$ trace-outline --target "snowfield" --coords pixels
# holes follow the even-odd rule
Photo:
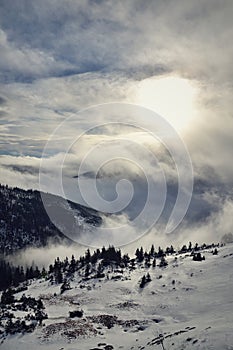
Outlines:
[[[25,294],[36,298],[40,296],[45,306],[48,318],[32,333],[9,335],[3,340],[0,346],[1,350],[37,350],[41,349],[58,350],[74,350],[149,349],[172,349],[176,350],[189,349],[200,349],[233,350],[233,243],[219,248],[219,255],[213,255],[210,249],[203,252],[206,259],[200,262],[193,261],[189,254],[167,257],[168,266],[164,268],[156,267],[146,268],[142,265],[131,271],[127,268],[123,273],[111,271],[108,267],[108,279],[91,279],[84,282],[77,273],[71,283],[72,288],[60,295],[60,285],[52,285],[43,279],[32,282]],[[144,288],[139,288],[139,281],[146,272],[150,273],[152,281],[146,284]],[[83,317],[69,318],[69,311],[84,310]],[[24,293],[20,292],[14,296],[19,297]]]

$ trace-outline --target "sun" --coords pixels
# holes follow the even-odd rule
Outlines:
[[[167,76],[165,77],[153,77],[142,80],[136,88],[135,98],[135,102],[154,111],[163,117],[167,119],[170,123],[178,132],[182,132],[191,126],[191,124],[197,113],[196,108],[196,100],[198,91],[198,87],[191,80],[173,76]]]

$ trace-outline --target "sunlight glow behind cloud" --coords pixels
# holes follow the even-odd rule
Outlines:
[[[135,98],[135,102],[156,112],[168,120],[176,130],[180,132],[189,127],[196,114],[195,100],[197,95],[198,89],[190,80],[174,76],[151,77],[143,80],[138,84]]]

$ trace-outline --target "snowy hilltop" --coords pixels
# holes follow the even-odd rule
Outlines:
[[[233,245],[204,245],[200,247],[190,243],[177,251],[172,247],[155,249],[153,245],[148,253],[141,248],[137,250],[133,258],[112,247],[97,250],[92,254],[88,249],[85,255],[77,259],[73,256],[62,261],[58,258],[47,269],[37,270],[37,276],[26,276],[23,281],[1,293],[1,350],[17,349],[21,350],[30,349],[72,350],[149,349],[233,349],[232,323],[233,319],[233,299],[232,295],[233,283],[232,267],[233,257]]]

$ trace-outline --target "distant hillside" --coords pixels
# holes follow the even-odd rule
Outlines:
[[[12,253],[20,249],[32,246],[38,247],[45,246],[48,242],[57,243],[64,241],[68,244],[73,242],[63,235],[59,230],[50,220],[47,214],[42,201],[40,192],[31,190],[26,191],[18,188],[10,188],[7,186],[0,185],[0,253],[7,254]],[[57,226],[61,227],[64,217],[69,218],[69,214],[70,206],[74,211],[76,216],[80,222],[80,232],[85,225],[97,226],[101,224],[102,220],[98,213],[93,210],[71,202],[66,202],[63,198],[49,194],[42,194],[49,199],[50,208],[58,213],[58,221]],[[72,225],[72,219],[71,217],[68,224]]]

